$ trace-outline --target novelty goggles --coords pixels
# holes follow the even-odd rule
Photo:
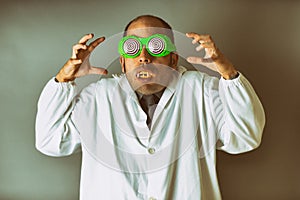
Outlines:
[[[143,48],[143,46],[145,46],[147,51],[151,56],[160,57],[166,56],[172,52],[176,51],[176,48],[169,37],[165,35],[161,34],[155,34],[151,36],[146,38],[142,38],[135,36],[127,36],[123,37],[119,43],[118,49],[121,56],[123,56],[126,58],[134,58],[140,55],[141,52]]]

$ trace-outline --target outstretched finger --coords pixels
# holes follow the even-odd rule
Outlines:
[[[210,35],[203,34],[203,35],[192,32],[188,32],[190,33],[186,33],[186,36],[190,38],[193,38],[192,44],[193,42],[193,44],[200,43],[208,42],[212,40]]]
[[[201,64],[202,62],[202,58],[198,57],[189,57],[186,59],[189,63],[196,64]]]
[[[196,51],[201,51],[199,50],[205,49],[206,52],[212,53],[216,55],[217,48],[213,42],[210,42],[201,44],[200,45],[196,47]]]
[[[189,63],[196,64],[204,64],[204,65],[208,63],[212,63],[214,62],[212,58],[207,58],[193,57],[189,57],[186,59]]]
[[[82,44],[86,44],[87,41],[94,37],[94,34],[90,33],[91,34],[87,34],[80,39],[78,43]]]
[[[218,70],[214,62],[211,58],[207,58],[193,57],[189,57],[188,56],[187,61],[193,64],[199,64],[204,66],[211,70],[219,72],[218,71]]]
[[[87,50],[87,46],[83,44],[76,44],[73,46],[72,57],[70,58],[76,59],[77,57],[78,51],[81,49],[85,50],[86,48]]]
[[[106,69],[102,68],[95,67],[91,67],[89,71],[89,74],[93,74],[106,75],[108,72]]]
[[[99,37],[101,38],[97,38],[95,41],[91,42],[91,43],[88,47],[88,51],[91,52],[101,43],[105,40],[105,37]]]
[[[200,45],[196,47],[196,51],[200,51],[205,48],[200,44]]]

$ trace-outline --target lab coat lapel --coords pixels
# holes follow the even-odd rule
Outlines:
[[[155,123],[158,118],[165,108],[168,102],[171,101],[172,101],[173,96],[176,89],[178,83],[181,77],[181,73],[178,77],[174,78],[167,88],[165,90],[158,104],[154,113],[152,121],[151,130],[153,129],[153,125],[155,125]]]

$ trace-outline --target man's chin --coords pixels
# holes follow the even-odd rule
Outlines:
[[[136,89],[136,93],[137,92],[141,94],[146,95],[154,94],[161,91],[166,87],[158,84],[146,84]]]

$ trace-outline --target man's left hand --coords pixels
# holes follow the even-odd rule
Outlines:
[[[190,32],[191,33],[186,33],[186,36],[193,39],[192,43],[195,44],[199,43],[199,46],[196,47],[196,51],[199,51],[203,49],[205,50],[205,54],[204,58],[198,57],[188,57],[187,60],[188,62],[196,64],[200,64],[205,66],[221,74],[222,77],[226,79],[231,79],[235,78],[238,74],[237,70],[235,69],[233,65],[222,53],[216,46],[210,35],[201,35],[196,33]]]

